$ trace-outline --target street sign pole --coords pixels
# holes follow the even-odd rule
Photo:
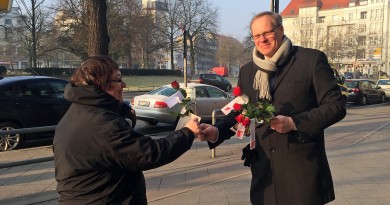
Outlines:
[[[279,13],[279,0],[271,0],[270,5],[270,11],[275,13]]]
[[[183,67],[184,71],[183,69],[184,81],[184,87],[187,88],[187,30],[184,30],[187,28],[184,28],[183,37],[184,50],[183,52],[184,60],[183,58],[184,63]]]

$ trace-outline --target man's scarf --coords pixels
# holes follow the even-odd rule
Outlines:
[[[278,69],[278,67],[286,61],[289,57],[291,50],[292,44],[290,39],[285,36],[284,35],[282,44],[274,55],[269,59],[265,59],[264,56],[257,51],[256,46],[253,50],[253,60],[256,65],[260,68],[256,73],[253,85],[254,89],[258,91],[259,95],[259,99],[265,99],[271,101],[272,97],[270,87],[270,76],[274,75]]]

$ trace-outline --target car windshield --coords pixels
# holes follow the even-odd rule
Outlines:
[[[159,88],[149,92],[148,94],[153,95],[161,95],[169,97],[170,96],[177,92],[178,91],[170,87],[161,87]]]
[[[380,80],[379,82],[378,80],[378,85],[390,85],[390,80]]]
[[[356,88],[357,86],[357,82],[355,81],[346,81],[345,83],[347,87],[352,88]]]
[[[192,75],[194,76],[191,76],[191,79],[195,80],[193,79],[199,79],[201,77],[198,75]]]

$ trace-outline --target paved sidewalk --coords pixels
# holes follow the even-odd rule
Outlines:
[[[210,151],[205,142],[194,142],[193,148],[174,162],[159,168],[145,172],[149,205],[204,205],[208,204],[219,205],[242,205],[249,204],[250,170],[242,165],[241,156],[241,150],[246,144],[247,140],[232,139],[216,149],[217,158],[212,159]],[[330,205],[357,205],[361,204],[380,205],[390,204],[390,125],[386,124],[378,130],[354,133],[355,143],[350,143],[349,146],[328,148],[327,152],[336,190],[336,200]],[[53,161],[39,163],[0,169],[0,205],[35,204],[46,205],[57,204],[56,200],[58,196],[55,190],[56,183],[54,177]],[[28,158],[52,156],[51,146],[42,148],[36,148],[6,152],[0,152],[0,164]],[[331,140],[340,133],[334,133],[330,130],[326,139]],[[37,150],[41,150],[38,157],[34,154]]]

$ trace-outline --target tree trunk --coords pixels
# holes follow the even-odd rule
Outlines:
[[[170,59],[171,69],[174,70],[175,70],[174,61],[174,46],[173,48],[174,43],[173,38],[174,40],[173,34],[171,31],[170,38]]]
[[[89,56],[98,55],[108,55],[108,49],[110,40],[108,35],[106,13],[107,15],[107,7],[106,0],[86,0],[87,15],[88,21],[88,52],[87,50]]]
[[[194,41],[194,37],[189,35],[190,49],[190,60],[191,58],[190,62],[191,72],[189,75],[195,74],[196,73],[195,70],[195,56]]]
[[[36,19],[35,12],[36,14],[35,3],[36,3],[35,1],[31,1],[32,11],[31,10],[32,18],[32,22],[31,26],[32,26],[31,30],[32,50],[32,66],[33,68],[37,68],[37,47],[36,30]]]

